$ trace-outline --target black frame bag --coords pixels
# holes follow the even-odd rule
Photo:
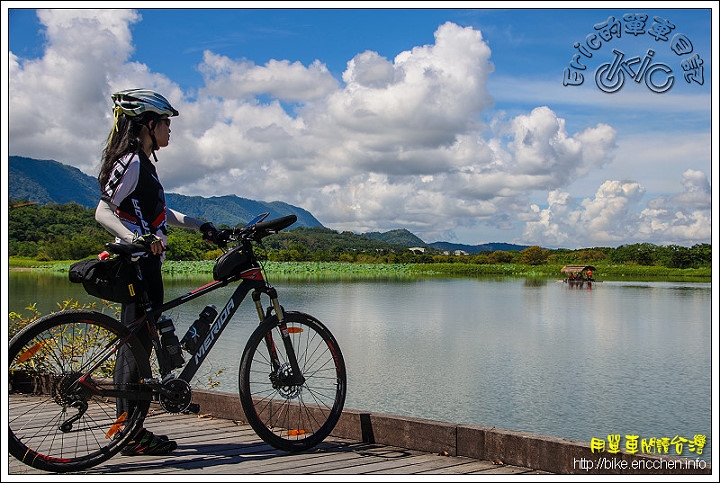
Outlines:
[[[69,272],[69,280],[74,283],[81,283],[88,294],[109,301],[121,303],[131,303],[137,301],[140,293],[144,287],[142,280],[138,278],[136,267],[132,264],[125,262],[120,257],[114,257],[103,260],[95,259],[82,260],[71,265]]]

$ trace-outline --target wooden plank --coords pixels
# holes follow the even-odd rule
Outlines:
[[[378,456],[373,454],[374,450],[385,449],[381,445],[357,444],[349,444],[341,442],[327,442],[325,446],[308,452],[282,456],[271,461],[265,461],[253,466],[253,474],[273,474],[290,472],[294,474],[327,474],[333,470],[353,468],[364,465],[369,461],[383,460]]]
[[[450,475],[467,474],[483,474],[495,470],[498,466],[489,461],[480,461],[467,458],[452,458],[456,464],[442,468],[432,468],[429,470],[422,470],[417,474],[446,474]]]
[[[333,469],[322,469],[322,474],[377,474],[381,473],[394,474],[415,474],[414,469],[417,465],[426,461],[428,455],[415,451],[400,450],[390,447],[383,447],[371,452],[360,452],[356,453],[359,458],[352,460],[353,466],[347,465],[345,467]]]
[[[394,468],[381,467],[371,472],[374,474],[409,474],[436,473],[454,466],[461,464],[462,462],[453,457],[448,457],[430,454],[421,454],[407,460],[406,466]]]
[[[469,458],[461,457],[452,457],[430,454],[426,454],[413,460],[413,467],[406,470],[412,470],[412,474],[463,474],[464,472],[460,470],[462,468],[469,469],[468,465],[477,462]],[[402,474],[404,473],[392,470],[382,470],[381,474]],[[481,466],[486,469],[494,467],[491,462],[487,462]],[[477,469],[475,466],[473,469]]]

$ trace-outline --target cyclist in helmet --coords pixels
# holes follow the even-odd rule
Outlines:
[[[140,265],[153,305],[161,304],[165,298],[161,270],[167,236],[167,225],[201,230],[206,241],[216,242],[218,232],[213,224],[183,214],[166,207],[164,191],[151,157],[157,162],[156,151],[169,144],[171,118],[179,115],[166,98],[154,91],[143,89],[129,89],[112,94],[114,123],[102,153],[101,164],[98,180],[101,192],[101,198],[96,208],[95,219],[112,234],[119,243],[142,243],[150,247],[152,254],[140,259]],[[176,442],[163,435],[156,435],[143,428],[121,452],[126,455],[155,455],[171,453],[177,446]],[[127,325],[140,315],[135,303],[121,305],[121,321]],[[138,334],[147,354],[151,353],[152,346],[149,332],[145,327]],[[114,377],[119,382],[128,381],[132,375],[127,371],[118,371]],[[127,409],[128,400],[118,400],[118,416]],[[125,358],[121,352],[118,356],[116,367],[128,367],[121,361]]]

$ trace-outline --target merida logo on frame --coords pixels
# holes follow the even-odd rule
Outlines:
[[[594,79],[597,86],[602,92],[611,93],[617,92],[630,80],[644,84],[650,91],[660,94],[667,92],[673,87],[676,77],[670,65],[653,59],[660,48],[668,48],[677,56],[682,72],[682,79],[689,84],[704,85],[704,70],[702,57],[694,51],[693,43],[687,35],[678,31],[676,26],[671,20],[656,16],[651,19],[646,13],[625,13],[620,20],[611,15],[606,21],[593,25],[594,31],[588,34],[583,42],[575,42],[573,46],[577,52],[573,55],[569,65],[563,71],[563,86],[577,86],[582,85],[588,72],[589,59],[601,62],[604,51],[613,55],[607,62],[600,63],[594,73]],[[623,34],[627,37],[640,40],[647,39],[647,42],[633,42],[643,48],[642,54],[630,56],[623,51],[611,45],[614,40],[622,38]]]

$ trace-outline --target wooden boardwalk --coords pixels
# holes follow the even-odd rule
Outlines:
[[[146,427],[157,434],[167,434],[177,441],[178,447],[170,456],[127,456],[117,455],[104,463],[81,473],[85,475],[111,475],[115,478],[139,474],[164,476],[197,474],[212,475],[453,475],[550,474],[526,468],[506,465],[464,457],[446,456],[384,445],[367,443],[331,437],[312,450],[296,454],[279,451],[264,443],[254,432],[250,426],[227,419],[204,417],[192,414],[169,415],[161,413],[147,418]],[[11,477],[48,474],[28,466],[9,456],[8,472]]]

